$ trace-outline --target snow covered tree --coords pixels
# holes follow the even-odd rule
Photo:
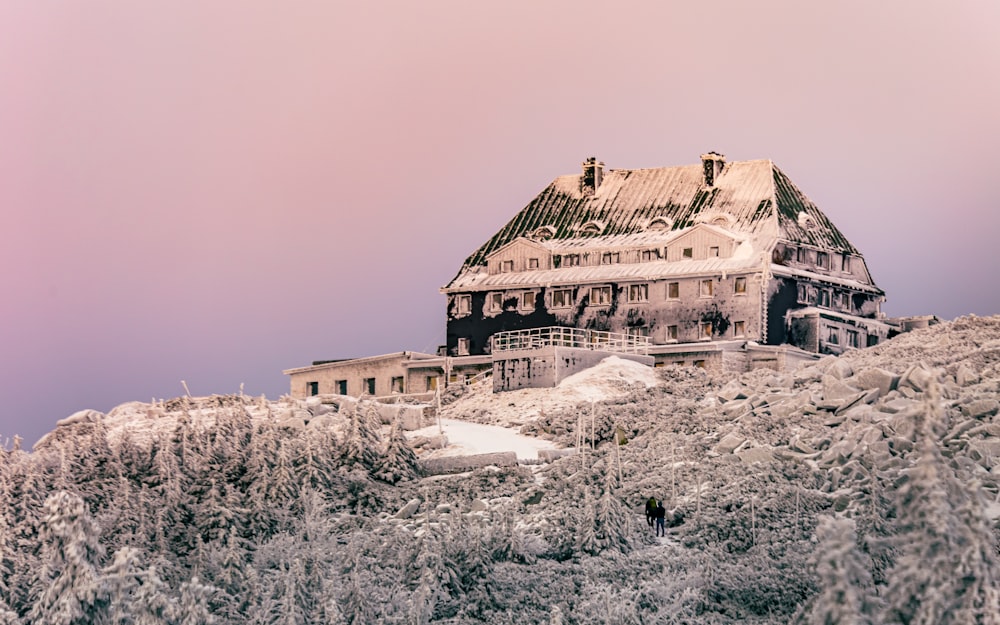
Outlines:
[[[604,489],[597,503],[594,517],[596,542],[599,549],[613,549],[624,553],[629,551],[631,547],[630,531],[628,515],[619,498],[614,493],[615,475],[615,467],[609,456],[606,460],[606,469]]]
[[[852,520],[822,517],[816,531],[818,543],[815,554],[816,572],[819,578],[820,592],[814,600],[809,616],[803,621],[804,625],[877,625],[879,611],[870,595],[873,590],[869,568],[856,544],[855,525]]]
[[[140,577],[140,584],[135,592],[131,607],[135,625],[168,625],[175,606],[173,601],[169,595],[169,589],[159,576],[158,571],[155,565],[151,565]]]
[[[34,625],[82,625],[103,621],[108,605],[107,588],[97,568],[101,551],[98,541],[98,529],[89,516],[84,501],[76,495],[61,491],[46,499],[41,529],[41,538],[43,542],[43,568],[39,575],[36,600],[29,613],[29,621]]]
[[[937,432],[943,429],[938,396],[933,390],[927,394],[924,410],[917,416],[917,458],[913,466],[905,471],[907,479],[898,489],[896,505],[898,530],[895,539],[900,553],[889,575],[888,604],[884,622],[906,625],[959,625],[967,623],[995,623],[998,619],[997,582],[1000,578],[995,555],[996,546],[992,534],[986,529],[981,502],[957,481],[951,469],[944,461],[939,450]]]
[[[360,406],[353,409],[349,417],[348,427],[343,445],[344,460],[348,463],[357,463],[370,470],[378,464],[378,451],[381,447],[378,430],[373,427],[373,422],[377,416],[377,412],[373,418],[374,406],[363,410]]]
[[[378,462],[375,472],[377,478],[394,484],[402,480],[413,478],[417,473],[417,458],[404,434],[400,418],[393,421],[384,455]]]
[[[180,600],[176,606],[172,620],[178,625],[211,625],[217,621],[214,616],[209,610],[209,599],[215,593],[217,589],[207,584],[202,583],[196,575],[189,581],[182,584],[180,590]]]
[[[139,556],[138,551],[130,547],[124,547],[115,552],[111,563],[103,570],[102,575],[107,594],[108,612],[107,625],[131,625],[134,619],[132,609],[134,602],[134,597],[139,585]]]

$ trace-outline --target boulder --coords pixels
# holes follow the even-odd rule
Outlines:
[[[964,415],[973,419],[981,419],[987,416],[996,415],[1000,407],[1000,403],[995,399],[986,398],[974,400],[962,406],[961,410]]]
[[[835,378],[842,380],[849,378],[854,374],[853,369],[848,361],[837,357],[825,370],[826,374]]]
[[[925,392],[933,381],[937,378],[937,374],[929,369],[921,363],[910,367],[903,375],[899,381],[898,386],[902,388],[909,388],[919,392]]]
[[[878,389],[882,397],[888,395],[890,391],[895,389],[901,377],[881,368],[868,368],[857,373],[852,380],[853,384],[863,389]]]
[[[470,509],[473,512],[481,512],[486,510],[490,507],[485,500],[481,499],[476,499],[471,502]]]
[[[730,380],[720,390],[717,395],[720,400],[724,402],[731,402],[738,399],[744,399],[748,396],[743,392],[743,388],[737,380]]]
[[[570,448],[566,449],[540,449],[537,453],[538,458],[544,462],[552,462],[560,458],[571,455],[576,454],[576,449]]]
[[[60,420],[56,423],[56,427],[59,427],[73,425],[78,423],[99,422],[104,418],[104,414],[98,411],[89,409],[76,412],[66,418]]]
[[[517,466],[517,458],[515,452],[510,451],[461,456],[455,456],[424,460],[420,462],[423,472],[429,475],[435,475],[464,472],[492,465],[503,467]]]
[[[965,363],[962,363],[958,368],[955,375],[956,382],[959,386],[966,387],[978,383],[980,379],[979,375]]]
[[[740,451],[736,455],[744,464],[764,463],[774,461],[774,455],[770,449],[766,447],[754,447]]]
[[[400,519],[407,519],[412,517],[418,510],[421,504],[421,499],[411,499],[395,514],[395,518]]]
[[[823,386],[823,398],[827,401],[836,401],[855,396],[861,389],[854,386],[832,376],[826,375],[822,378]]]
[[[714,447],[714,451],[720,454],[729,454],[745,442],[746,438],[733,433],[729,433]]]

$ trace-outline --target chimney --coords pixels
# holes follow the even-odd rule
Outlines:
[[[580,188],[583,195],[593,195],[601,184],[603,177],[603,173],[604,163],[597,161],[596,157],[591,157],[582,163],[583,171]]]
[[[703,165],[704,179],[705,185],[710,187],[714,185],[716,181],[721,174],[725,164],[725,156],[712,151],[701,156]]]

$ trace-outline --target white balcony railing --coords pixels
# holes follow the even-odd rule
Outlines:
[[[535,349],[549,346],[581,348],[635,354],[648,354],[651,343],[649,337],[643,336],[566,327],[551,326],[547,327],[499,332],[492,336],[492,353],[518,350]]]

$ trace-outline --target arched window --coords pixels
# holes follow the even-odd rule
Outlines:
[[[581,228],[579,232],[582,235],[587,236],[600,235],[605,228],[602,223],[593,219],[584,224]]]
[[[672,226],[672,221],[665,217],[654,217],[649,223],[647,230],[670,230]]]
[[[548,240],[554,237],[555,233],[555,229],[550,226],[543,226],[536,229],[532,234],[533,239],[541,241]]]

